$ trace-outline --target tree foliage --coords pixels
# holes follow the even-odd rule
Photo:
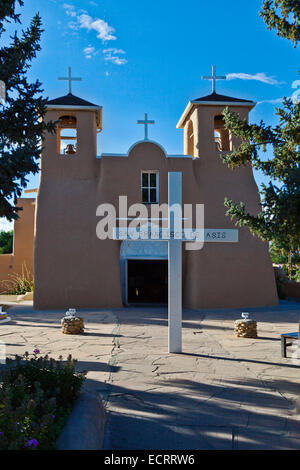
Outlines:
[[[12,253],[13,249],[13,231],[7,231],[9,232],[1,231],[0,234],[0,254],[8,254]]]
[[[231,112],[227,109],[223,112],[226,127],[230,129],[231,133],[241,139],[241,145],[232,152],[221,157],[229,166],[233,167],[251,163],[255,169],[260,170],[271,179],[268,185],[262,185],[262,210],[258,215],[248,214],[244,203],[237,204],[227,198],[224,203],[228,209],[227,214],[236,219],[238,224],[248,226],[253,233],[268,241],[274,240],[287,251],[299,249],[300,245],[300,105],[285,98],[283,108],[277,108],[276,113],[279,118],[279,123],[276,127],[267,126],[262,122],[258,125],[249,123],[245,120],[241,120],[237,114]],[[265,160],[260,155],[260,150],[266,151],[269,144],[273,148],[273,158]]]
[[[232,134],[240,139],[240,146],[233,149],[232,153],[220,156],[228,166],[233,167],[250,164],[257,170],[261,170],[264,175],[270,178],[269,185],[262,185],[261,195],[262,203],[262,211],[258,214],[249,214],[243,202],[238,203],[226,198],[225,205],[228,209],[227,213],[240,226],[247,226],[253,234],[266,241],[270,241],[286,253],[299,252],[300,248],[300,104],[285,98],[283,102],[283,107],[274,109],[279,123],[275,126],[268,126],[262,121],[258,124],[249,124],[247,120],[241,119],[238,114],[230,112],[228,108],[223,112],[226,127]],[[263,5],[264,18],[268,27],[277,29],[281,35],[288,38],[295,43],[299,42],[300,1],[266,1]],[[289,30],[286,23],[279,23],[274,8],[279,8],[284,18],[289,20],[294,19]],[[266,159],[262,154],[272,148],[272,158]]]
[[[40,49],[40,39],[42,31],[40,15],[36,14],[27,29],[22,31],[19,37],[16,31],[10,39],[10,43],[0,49],[0,79],[6,84],[6,102],[0,103],[0,217],[4,216],[10,221],[18,217],[17,198],[21,196],[22,190],[27,184],[26,176],[30,173],[36,174],[39,170],[38,162],[40,155],[44,131],[55,132],[53,123],[45,124],[42,118],[46,111],[46,99],[42,97],[41,82],[37,80],[31,83],[28,79],[27,75],[32,60]],[[7,24],[12,22],[20,23],[20,14],[16,14],[16,6],[23,6],[23,0],[0,0],[0,37],[5,32]]]
[[[291,40],[295,48],[300,39],[300,0],[264,0],[260,14],[260,15],[264,20],[269,30],[275,29],[278,36]]]
[[[269,250],[272,262],[281,265],[282,268],[291,279],[296,281],[300,281],[300,251],[296,251],[292,253],[288,252],[276,243],[272,242]]]

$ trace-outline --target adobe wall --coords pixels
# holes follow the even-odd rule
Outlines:
[[[13,255],[11,254],[0,254],[0,294],[6,290],[7,289],[5,286],[4,281],[7,281],[9,278],[9,274],[13,273],[12,272],[13,262]]]
[[[47,135],[45,140],[41,166],[42,170],[37,200],[35,251],[35,275],[34,306],[38,309],[64,308],[75,307],[81,308],[98,307],[117,307],[121,305],[120,279],[120,266],[118,250],[114,248],[115,242],[108,240],[99,245],[99,241],[96,236],[96,216],[97,194],[100,177],[100,161],[96,159],[96,126],[93,112],[77,111],[76,115],[78,123],[78,151],[73,157],[57,155],[56,135]],[[47,113],[47,119],[57,120],[62,113],[54,111]]]
[[[70,157],[56,155],[56,136],[47,136],[42,159],[42,172],[37,204],[35,251],[35,281],[34,304],[36,309],[67,308],[71,307],[86,308],[122,307],[120,275],[120,241],[99,240],[96,235],[96,226],[99,220],[96,216],[96,207],[102,203],[110,203],[118,207],[118,195],[128,195],[128,205],[141,201],[141,170],[159,170],[160,203],[167,203],[168,183],[168,171],[181,171],[183,182],[183,203],[205,204],[205,227],[210,228],[234,228],[234,224],[225,215],[224,196],[246,202],[249,209],[255,213],[259,210],[259,198],[251,167],[229,170],[220,160],[213,142],[213,135],[206,129],[200,139],[212,139],[211,146],[204,143],[199,152],[199,159],[179,158],[167,158],[159,146],[151,142],[142,142],[133,147],[128,157],[104,156],[100,159],[95,158],[95,132],[92,113],[77,112],[78,119],[85,131],[79,138],[79,149],[77,155]],[[231,308],[273,305],[278,304],[274,276],[266,244],[253,237],[245,227],[240,232],[240,242],[236,244],[206,244],[201,251],[183,252],[183,292],[184,306],[192,308]],[[49,119],[57,119],[58,115],[55,111],[48,113]]]
[[[290,280],[284,285],[283,286],[283,291],[287,298],[300,299],[300,282]]]
[[[36,198],[20,198],[18,201],[18,206],[23,208],[23,210],[19,212],[19,217],[14,224],[14,231],[13,254],[0,255],[0,293],[7,289],[3,284],[3,281],[9,280],[10,275],[15,274],[22,274],[22,267],[26,266],[32,277],[33,275],[33,258],[34,236],[35,199]]]
[[[267,244],[252,235],[246,227],[239,229],[239,244],[226,244],[206,243],[202,251],[186,253],[187,261],[186,267],[187,273],[186,282],[184,290],[184,304],[191,308],[226,308],[249,307],[276,305],[278,301],[274,275]],[[224,203],[225,196],[236,202],[246,202],[246,208],[250,213],[255,214],[260,211],[260,201],[259,194],[251,166],[247,165],[232,170],[223,163],[214,141],[214,117],[223,111],[223,107],[213,106],[199,106],[190,117],[193,123],[198,123],[194,128],[195,142],[195,153],[197,157],[193,162],[195,176],[199,190],[199,198],[197,202],[205,203],[205,228],[237,228],[227,215]],[[238,113],[243,119],[248,117],[248,109],[241,107],[234,107],[234,111]],[[238,139],[233,138],[233,145],[239,145]]]

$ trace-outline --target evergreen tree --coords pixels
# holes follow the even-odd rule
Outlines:
[[[46,111],[46,104],[47,100],[42,97],[41,83],[37,80],[31,84],[28,80],[27,75],[32,60],[40,49],[40,39],[42,31],[40,15],[36,14],[27,29],[22,31],[20,37],[15,33],[10,39],[10,43],[0,49],[0,78],[6,85],[6,102],[0,103],[0,217],[5,217],[10,221],[18,217],[17,198],[21,196],[22,190],[27,184],[26,176],[30,173],[36,174],[39,170],[38,162],[40,155],[44,131],[54,132],[54,123],[45,124],[42,119]],[[16,14],[16,7],[23,4],[23,0],[0,0],[0,37],[5,32],[7,23],[13,22],[20,23],[20,14]]]
[[[264,0],[260,14],[270,30],[275,29],[278,36],[291,40],[295,48],[300,39],[300,0],[273,0],[275,1]]]
[[[271,242],[269,250],[272,262],[281,266],[285,272],[289,275],[290,279],[297,281],[300,281],[300,251],[296,251],[292,253],[288,252],[284,249],[274,242]]]
[[[278,117],[278,126],[267,126],[262,120],[260,124],[249,124],[235,113],[230,112],[228,108],[223,112],[226,128],[235,136],[240,138],[241,144],[238,148],[234,148],[232,153],[220,156],[231,168],[251,163],[255,169],[262,171],[264,175],[270,178],[269,185],[262,185],[261,195],[262,203],[262,211],[257,215],[248,213],[244,202],[238,203],[226,198],[227,215],[236,220],[237,225],[249,227],[252,233],[265,241],[271,242],[289,255],[290,265],[293,253],[298,253],[300,249],[300,104],[289,99],[283,99],[283,108],[276,108],[275,112]],[[299,23],[300,17],[299,0],[264,2],[263,11],[268,27],[275,27],[280,34],[296,43],[299,41]],[[280,23],[274,11],[274,7],[280,7],[285,17],[293,18],[294,22],[289,29],[286,23]],[[267,160],[262,157],[260,151],[266,152],[269,146],[273,149],[273,158]]]

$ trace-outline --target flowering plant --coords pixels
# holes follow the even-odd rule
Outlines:
[[[84,379],[84,374],[75,373],[75,362],[70,355],[65,363],[61,357],[57,360],[44,356],[40,356],[40,350],[34,349],[32,358],[27,352],[23,357],[16,356],[14,360],[7,360],[7,365],[0,373],[0,450],[28,450],[51,449],[55,448],[55,443],[76,400]]]

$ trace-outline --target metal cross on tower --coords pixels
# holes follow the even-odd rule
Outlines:
[[[202,76],[202,79],[205,80],[212,80],[212,93],[215,93],[216,91],[216,81],[219,80],[225,80],[228,78],[225,76],[217,76],[216,73],[216,66],[213,65],[212,68],[212,76]]]
[[[143,124],[145,127],[145,135],[144,140],[148,140],[148,125],[151,124],[155,124],[155,121],[153,120],[148,120],[148,115],[149,114],[145,113],[145,119],[143,120],[138,120],[137,123],[139,124]]]
[[[68,84],[69,94],[73,93],[72,92],[72,89],[71,84],[72,86],[72,81],[82,81],[82,78],[74,77],[72,77],[71,71],[71,67],[68,67],[68,77],[59,77],[58,80],[62,80],[70,82]]]

